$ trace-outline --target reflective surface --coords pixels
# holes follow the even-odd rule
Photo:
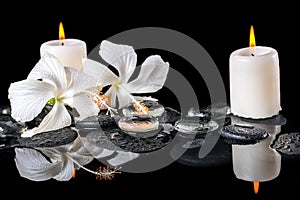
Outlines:
[[[19,138],[15,140],[11,139],[17,130],[22,130],[22,126],[8,121],[9,115],[1,114],[1,162],[6,164],[1,166],[1,175],[6,181],[6,186],[13,187],[17,184],[25,183],[39,188],[49,184],[54,188],[65,187],[86,188],[96,189],[107,194],[113,191],[115,187],[124,192],[133,187],[141,191],[145,191],[145,187],[157,187],[157,191],[161,191],[163,187],[171,186],[191,196],[196,187],[204,190],[199,193],[207,194],[215,198],[214,190],[227,191],[232,189],[232,193],[224,195],[235,199],[244,198],[248,199],[255,198],[262,198],[266,199],[294,187],[289,181],[299,181],[300,177],[298,173],[300,158],[298,152],[299,138],[296,131],[288,132],[288,119],[282,114],[266,120],[253,120],[240,118],[226,114],[228,119],[224,120],[225,124],[219,123],[219,128],[199,134],[193,132],[184,134],[174,129],[176,122],[182,120],[180,113],[173,109],[167,108],[171,117],[163,118],[164,130],[170,139],[163,145],[143,151],[134,151],[134,146],[147,142],[142,138],[129,139],[125,144],[121,138],[129,136],[119,131],[114,134],[107,130],[115,130],[119,127],[113,127],[111,118],[101,115],[78,122],[76,129],[69,129],[53,132],[38,139],[31,140]],[[268,137],[257,141],[253,144],[242,144],[230,141],[220,135],[223,128],[232,125],[258,127],[268,133]],[[209,154],[204,157],[199,157],[199,152],[206,140],[208,135],[220,137]],[[135,166],[146,167],[143,163],[153,162],[160,162],[156,159],[170,159],[170,163],[158,167],[147,163],[148,172],[139,171]],[[148,144],[164,136],[162,135],[148,138]],[[283,151],[283,146],[278,143],[295,149],[288,151]],[[209,123],[210,120],[199,119],[203,123]],[[168,153],[168,157],[160,156],[166,152]],[[75,138],[73,130],[77,133]],[[47,143],[47,138],[52,141]]]

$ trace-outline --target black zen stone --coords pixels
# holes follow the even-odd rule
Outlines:
[[[286,133],[278,136],[271,146],[273,148],[277,150],[280,154],[287,155],[295,155],[300,156],[300,133],[298,132],[294,132],[290,133]]]
[[[250,126],[232,125],[228,125],[223,127],[220,131],[220,135],[224,138],[227,143],[234,144],[254,144],[261,140],[262,140],[268,137],[269,135],[268,131],[264,129],[254,126]]]
[[[35,135],[31,137],[26,138],[20,137],[17,140],[17,146],[30,147],[36,148],[37,147],[53,147],[67,144],[72,142],[76,139],[78,135],[76,131],[68,127],[52,131],[45,132],[38,134]]]

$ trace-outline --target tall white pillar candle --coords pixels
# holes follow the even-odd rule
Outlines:
[[[230,105],[232,114],[237,116],[256,119],[271,117],[278,114],[281,109],[280,102],[280,85],[279,64],[279,60],[277,51],[270,47],[260,46],[256,46],[254,52],[252,47],[239,49],[233,52],[230,56]]]

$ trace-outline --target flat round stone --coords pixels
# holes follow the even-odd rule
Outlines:
[[[35,135],[31,137],[25,138],[20,137],[17,139],[17,143],[19,143],[15,146],[32,147],[53,147],[67,144],[72,142],[76,139],[78,135],[77,131],[74,130],[68,127],[52,131],[45,132],[38,134]]]
[[[209,132],[216,130],[219,126],[217,122],[213,121],[204,122],[194,118],[188,117],[189,118],[182,119],[177,121],[174,126],[175,130],[176,130],[179,132],[187,134],[201,134]]]
[[[233,124],[235,125],[228,125],[223,127],[220,132],[221,136],[225,139],[226,142],[233,144],[254,144],[258,142],[260,140],[262,140],[268,137],[269,135],[268,131],[264,129],[254,126],[245,126],[239,125]]]
[[[298,132],[290,132],[292,133],[287,133],[279,135],[279,137],[275,140],[271,146],[271,147],[275,149],[280,153],[286,155],[300,155],[300,133]]]
[[[118,125],[123,131],[132,132],[146,132],[158,129],[159,123],[159,121],[154,117],[147,115],[135,115],[131,116],[127,116],[120,118],[119,122],[118,120]]]

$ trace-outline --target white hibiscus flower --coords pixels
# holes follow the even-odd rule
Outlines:
[[[110,97],[111,107],[120,108],[141,97],[135,97],[131,94],[150,93],[155,92],[162,88],[165,82],[169,68],[169,63],[163,61],[159,55],[154,55],[149,57],[142,63],[140,72],[138,76],[135,80],[128,82],[136,68],[137,56],[132,46],[115,44],[105,40],[101,42],[99,54],[104,60],[118,71],[118,76],[107,67],[100,63],[87,58],[83,60],[83,72],[88,74],[97,79],[98,83],[102,83],[105,85],[111,85],[105,95]]]
[[[20,136],[25,137],[30,137],[39,133],[59,129],[71,125],[72,119],[66,107],[66,105],[76,109],[79,114],[78,120],[94,115],[98,115],[99,109],[90,96],[90,92],[88,89],[96,85],[96,81],[90,76],[74,69],[67,67],[63,67],[59,60],[54,56],[50,54],[45,54],[34,67],[28,76],[26,80],[19,81],[11,84],[8,91],[9,92],[8,97],[11,104],[11,115],[16,121],[25,122],[33,120],[42,110],[49,101],[54,104],[51,110],[43,119],[39,126],[25,132]]]

